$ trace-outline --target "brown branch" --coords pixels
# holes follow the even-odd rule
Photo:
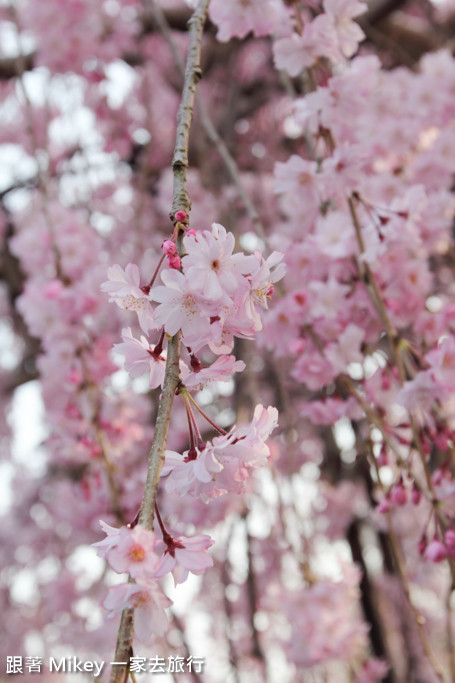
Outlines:
[[[176,388],[180,380],[179,371],[180,343],[180,333],[177,333],[168,343],[166,368],[162,394],[159,404],[154,435],[148,461],[148,469],[144,494],[139,517],[139,524],[153,531],[154,510],[161,470],[164,462],[164,456],[171,415],[172,406]]]
[[[353,520],[347,532],[347,540],[350,546],[353,561],[361,568],[362,573],[360,582],[361,602],[365,618],[370,625],[369,636],[373,651],[376,656],[390,663],[390,658],[383,628],[376,603],[375,588],[369,576],[368,570],[365,561],[360,536],[360,524],[358,520]],[[382,680],[382,683],[396,683],[396,676],[392,667]]]
[[[222,138],[216,129],[204,103],[200,97],[196,95],[196,105],[204,131],[208,139],[216,148],[225,166],[242,202],[258,236],[262,239],[267,248],[267,239],[263,224],[255,207],[244,187],[240,177],[240,173],[236,162]],[[166,41],[172,54],[177,69],[184,76],[184,65],[175,41],[172,35],[166,15],[154,0],[142,0],[150,11],[150,15]]]
[[[202,34],[208,8],[209,0],[201,0],[189,22],[190,39],[181,104],[178,111],[175,151],[173,161],[174,187],[171,220],[179,209],[189,213],[190,201],[186,185],[186,175],[188,163],[189,132],[193,114],[195,87],[201,76],[200,61]],[[154,509],[169,427],[174,396],[179,380],[180,335],[179,331],[168,343],[166,367],[162,393],[159,404],[154,436],[149,455],[147,476],[139,520],[140,525],[153,530]],[[123,683],[128,678],[129,662],[132,651],[134,624],[134,609],[128,608],[123,611],[120,624],[114,662],[127,662],[114,667],[111,672],[110,683]]]
[[[174,180],[173,191],[173,199],[171,213],[171,221],[177,211],[183,210],[189,213],[191,205],[186,186],[186,175],[188,167],[189,133],[193,115],[194,103],[196,86],[202,75],[200,64],[200,59],[202,36],[205,19],[207,12],[209,0],[201,0],[193,15],[188,23],[190,35],[190,39],[186,64],[182,97],[177,116],[178,123],[175,149],[172,164]]]
[[[255,618],[258,608],[258,600],[256,578],[253,563],[253,554],[251,549],[252,539],[248,529],[247,512],[244,517],[245,524],[247,551],[248,572],[246,585],[249,608],[249,616],[252,639],[252,648],[251,655],[261,663],[263,671],[266,676],[266,659],[261,645],[258,631],[255,624]]]

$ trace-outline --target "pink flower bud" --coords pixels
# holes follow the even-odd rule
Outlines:
[[[389,376],[387,375],[382,375],[381,380],[381,388],[385,391],[389,389],[390,389],[391,384],[391,380]]]
[[[299,291],[293,294],[294,301],[295,301],[297,305],[302,306],[306,304],[307,300],[307,296],[305,292]]]
[[[53,300],[58,299],[60,296],[64,287],[63,283],[57,279],[53,279],[46,283],[44,290],[44,295],[46,299]]]
[[[187,219],[187,215],[185,211],[181,210],[180,210],[175,213],[175,220],[178,222],[185,222]]]
[[[417,506],[420,502],[422,494],[415,484],[413,484],[413,487],[411,493],[411,497],[412,503]]]
[[[388,299],[386,302],[387,308],[391,311],[396,314],[400,314],[400,303],[398,300],[394,299]]]
[[[83,380],[83,376],[82,375],[78,370],[74,369],[73,369],[71,370],[70,370],[66,377],[67,382],[71,383],[72,384],[77,385],[81,384]]]
[[[385,513],[389,511],[391,506],[389,498],[386,497],[382,499],[377,508],[378,512],[383,513]]]
[[[437,468],[432,475],[431,480],[432,478],[432,483],[437,486],[437,485],[441,484],[442,481],[444,477],[444,472],[443,474],[442,468]]]
[[[455,531],[451,529],[448,529],[445,533],[444,540],[445,538],[445,544],[451,557],[455,557]]]
[[[423,438],[422,441],[422,449],[425,454],[425,455],[429,455],[431,452],[431,445],[430,441],[426,438]]]
[[[169,253],[168,258],[169,267],[173,269],[179,270],[180,268],[180,258],[178,254],[170,254]]]
[[[448,442],[449,440],[447,432],[442,431],[444,432],[441,433],[436,435],[434,439],[435,446],[440,450],[443,452],[447,451],[449,445]]]
[[[394,486],[391,492],[391,501],[398,506],[402,506],[406,504],[407,500],[407,494],[402,482],[401,481],[395,486]]]
[[[447,554],[448,555],[446,546],[440,540],[435,537],[428,545],[424,553],[424,557],[429,560],[436,563],[440,562],[447,558]]]
[[[420,555],[424,555],[423,554],[427,546],[427,539],[425,534],[423,534],[419,541],[418,546],[418,550]]]
[[[386,466],[388,463],[388,454],[386,448],[382,445],[378,458],[378,465],[381,467]]]
[[[303,352],[307,344],[306,343],[304,339],[294,339],[289,342],[288,346],[290,353],[295,354],[299,354]]]
[[[162,246],[163,250],[166,255],[172,255],[176,254],[177,250],[175,243],[171,240],[166,240],[163,244]]]

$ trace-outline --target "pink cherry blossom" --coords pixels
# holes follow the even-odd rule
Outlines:
[[[235,239],[233,233],[227,233],[222,225],[214,223],[210,232],[206,231],[192,235],[187,234],[184,238],[184,245],[187,252],[183,260],[183,269],[189,286],[192,292],[212,302],[222,301],[245,285],[243,275],[249,272],[252,266],[251,258],[241,253],[233,254]]]
[[[278,162],[275,167],[275,181],[274,188],[276,193],[288,193],[292,198],[292,202],[296,210],[304,206],[306,210],[316,217],[321,195],[320,185],[317,176],[317,166],[316,162],[306,160],[296,155],[292,155],[286,163]]]
[[[427,545],[424,553],[424,557],[432,562],[438,563],[446,559],[448,554],[446,546],[439,539],[435,538]]]
[[[168,618],[164,608],[171,606],[172,601],[164,595],[157,583],[138,579],[135,583],[119,584],[111,587],[103,603],[104,608],[113,614],[121,612],[127,607],[135,608],[134,632],[138,639],[145,644],[149,644],[166,633],[168,625]]]
[[[114,301],[120,308],[137,312],[140,324],[145,333],[152,327],[153,321],[153,317],[152,310],[148,301],[148,295],[140,288],[140,278],[138,266],[134,264],[129,263],[124,270],[118,265],[113,266],[108,269],[108,280],[101,285],[101,290],[110,294],[110,301]]]
[[[194,339],[204,339],[210,335],[210,321],[202,316],[202,309],[197,297],[191,290],[184,274],[175,270],[165,270],[160,274],[164,285],[155,287],[150,291],[150,298],[159,304],[154,313],[155,324],[164,326],[166,333],[172,336],[181,329],[187,344],[197,350],[196,344],[190,342]]]
[[[163,541],[158,543],[157,550],[159,552],[164,550],[164,554],[160,560],[157,568],[155,572],[155,577],[159,578],[171,571],[176,585],[185,582],[190,571],[198,575],[213,566],[213,559],[205,552],[213,543],[212,539],[208,536],[200,534],[192,537],[179,536],[175,538],[167,536],[163,537]]]
[[[183,457],[174,452],[166,451],[165,463],[160,476],[166,476],[165,487],[168,492],[183,495],[187,493],[206,501],[228,492],[239,493],[244,489],[244,483],[249,477],[248,469],[264,466],[271,451],[265,442],[277,425],[278,412],[274,407],[265,408],[259,404],[255,409],[253,420],[248,426],[233,427],[230,432],[225,435],[215,437],[212,441],[205,444],[205,448],[201,452],[198,448],[194,458],[186,451]]]
[[[114,345],[114,349],[125,357],[125,366],[130,376],[134,378],[149,372],[149,378],[150,388],[156,388],[162,384],[164,377],[166,358],[165,352],[155,353],[155,347],[149,344],[146,338],[142,335],[139,341],[133,336],[130,328],[125,328],[122,332],[123,343]]]
[[[287,26],[289,21],[284,5],[277,0],[264,0],[260,3],[250,0],[214,0],[210,5],[210,18],[218,27],[217,39],[225,43],[232,37],[244,38],[251,30],[255,36],[264,36],[275,32],[282,24]]]
[[[313,66],[320,56],[330,58],[334,61],[338,61],[340,56],[335,25],[328,14],[319,14],[310,22],[305,24],[301,35],[294,33],[288,38],[282,38],[274,43],[274,60],[277,68],[286,70],[292,76],[297,76],[304,68]]]
[[[245,368],[245,362],[236,360],[234,356],[220,355],[209,367],[203,368],[197,371],[191,371],[187,367],[182,373],[182,382],[186,388],[194,391],[198,391],[212,382],[217,381],[227,382],[235,372],[242,372]]]
[[[121,527],[116,539],[115,545],[111,545],[105,553],[106,558],[111,567],[118,573],[129,573],[132,578],[145,580],[153,575],[157,562],[157,556],[155,552],[156,541],[153,533],[138,525],[133,528]],[[110,534],[107,539],[109,544],[113,542]]]
[[[346,57],[350,57],[357,51],[358,45],[363,39],[365,35],[359,25],[351,20],[366,11],[367,5],[357,0],[324,0],[324,9],[333,25],[337,36],[340,52]]]

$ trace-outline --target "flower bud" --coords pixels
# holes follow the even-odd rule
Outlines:
[[[165,240],[162,246],[163,250],[166,255],[175,255],[177,252],[176,244],[171,240]]]
[[[169,253],[168,258],[169,267],[173,269],[179,270],[180,268],[180,258],[178,254],[170,254]]]
[[[447,554],[448,555],[446,546],[439,539],[435,537],[428,545],[424,553],[424,557],[429,560],[436,563],[440,562],[447,558]]]
[[[417,506],[420,502],[422,494],[421,492],[414,483],[412,489],[411,493],[411,497],[412,503]]]
[[[383,513],[385,513],[389,511],[391,506],[389,498],[385,497],[381,501],[378,506],[378,512]]]
[[[447,547],[449,555],[454,558],[455,554],[455,531],[451,529],[448,529],[445,533],[444,538],[446,547]]]
[[[398,506],[402,506],[406,504],[407,500],[407,494],[402,481],[399,481],[397,485],[392,488],[391,495],[391,501]]]

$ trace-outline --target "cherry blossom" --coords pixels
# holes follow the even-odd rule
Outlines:
[[[116,585],[111,588],[103,603],[105,609],[114,614],[120,612],[127,607],[134,607],[135,611],[134,630],[135,634],[140,641],[147,644],[152,643],[154,638],[164,635],[168,627],[168,618],[164,608],[171,606],[172,601],[164,595],[156,582],[145,581],[138,579],[135,583],[121,584]]]
[[[164,553],[158,564],[154,574],[158,578],[163,576],[171,571],[176,585],[184,582],[187,578],[190,571],[197,574],[202,572],[213,566],[213,561],[209,555],[205,552],[213,543],[209,536],[201,535],[197,535],[189,538],[184,536],[175,538],[168,535],[163,537],[163,542],[158,544],[157,548],[158,552],[164,545]]]
[[[132,378],[138,377],[148,372],[149,374],[149,382],[152,389],[161,385],[164,379],[165,363],[165,353],[161,346],[161,351],[158,344],[154,346],[150,345],[146,338],[143,336],[138,340],[132,336],[131,328],[125,328],[122,332],[123,343],[114,345],[114,349],[125,357],[125,367]]]
[[[106,558],[111,567],[118,573],[129,573],[133,578],[146,580],[153,575],[157,562],[157,556],[155,552],[156,541],[152,533],[139,525],[132,529],[125,527],[120,528],[116,534],[112,534],[110,530],[107,531],[108,535],[105,543],[101,547],[101,552]]]
[[[140,278],[138,266],[130,263],[124,270],[118,265],[113,266],[108,269],[108,281],[102,284],[101,289],[110,294],[110,301],[114,301],[121,308],[137,312],[140,324],[146,334],[152,325],[153,321],[152,311],[147,300],[147,295],[140,286]]]
[[[229,381],[234,372],[242,372],[245,368],[245,363],[236,359],[234,356],[220,355],[209,367],[201,368],[196,370],[187,368],[182,372],[182,382],[186,388],[194,391],[198,391],[212,382],[217,381]]]
[[[227,233],[224,227],[218,224],[213,224],[211,232],[206,231],[192,235],[186,235],[184,239],[186,254],[183,260],[183,268],[190,290],[201,297],[210,301],[223,301],[226,297],[234,294],[244,283],[243,275],[247,274],[254,267],[251,262],[251,258],[240,253],[233,255],[235,240],[233,233]]]

